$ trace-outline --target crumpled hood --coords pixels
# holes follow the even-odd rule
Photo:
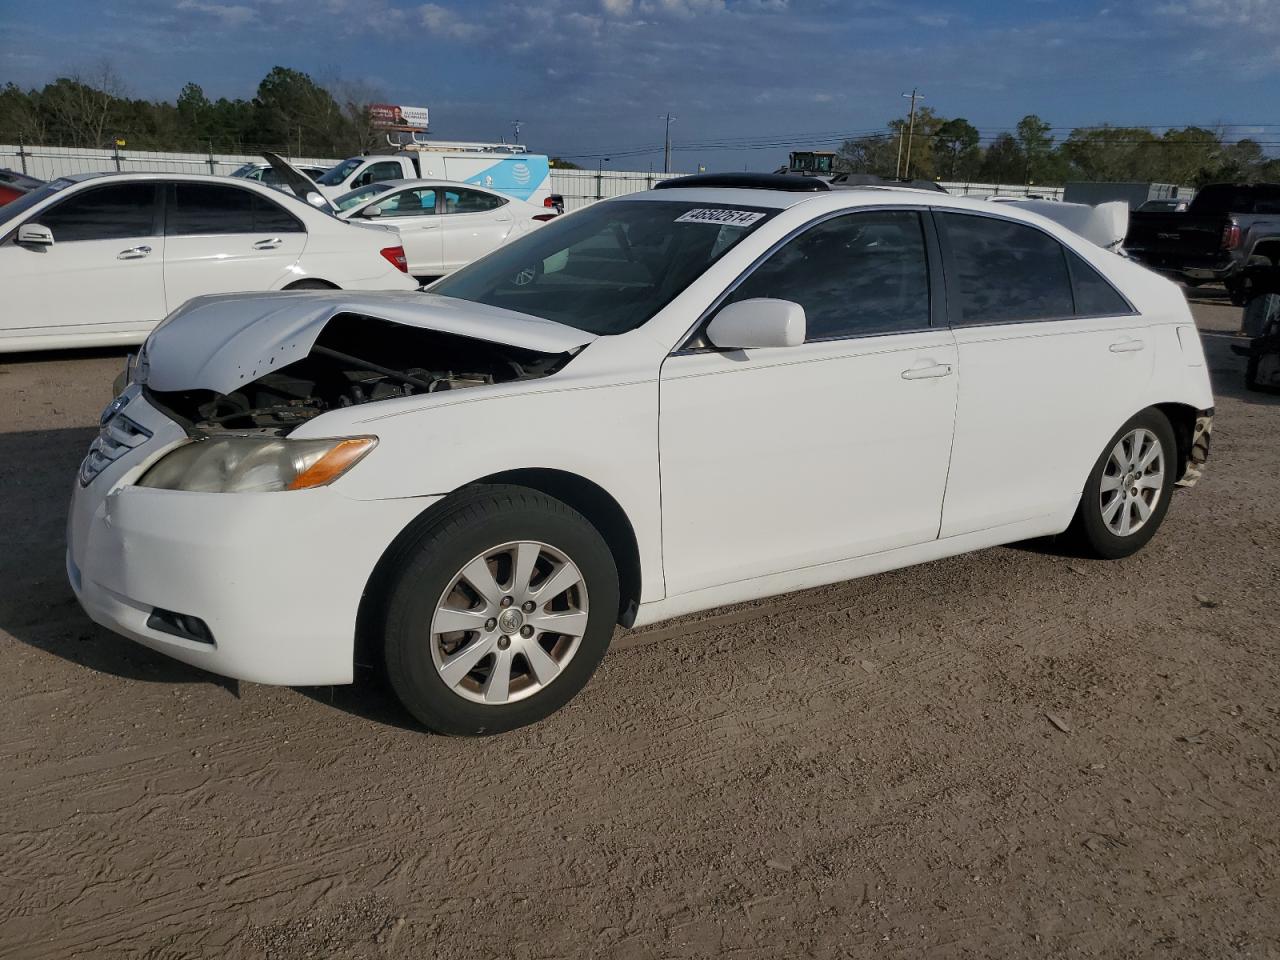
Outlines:
[[[163,321],[148,338],[145,348],[149,367],[148,386],[161,392],[205,389],[224,394],[306,356],[330,318],[343,313],[363,314],[391,322],[547,353],[566,353],[594,341],[595,335],[555,322],[499,308],[436,295],[413,292],[300,291],[296,292],[228,294],[193,298]]]

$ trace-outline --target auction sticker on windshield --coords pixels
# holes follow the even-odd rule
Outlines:
[[[697,208],[688,211],[677,218],[674,222],[679,223],[708,223],[720,226],[749,226],[764,218],[765,213],[741,210],[706,208]]]

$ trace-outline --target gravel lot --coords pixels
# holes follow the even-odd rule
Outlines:
[[[226,682],[145,651],[90,624],[63,578],[63,528],[69,487],[123,354],[99,352],[0,359],[0,957],[112,957],[737,957],[1280,957],[1280,712],[1277,597],[1280,569],[1280,401],[1242,391],[1242,366],[1221,334],[1206,340],[1219,400],[1212,461],[1200,488],[1178,496],[1163,531],[1143,554],[1115,564],[1069,558],[1042,547],[1001,548],[622,635],[587,691],[551,721],[493,740],[452,740],[422,734],[377,685],[297,690]],[[1234,330],[1240,312],[1197,290],[1195,309],[1205,331]]]

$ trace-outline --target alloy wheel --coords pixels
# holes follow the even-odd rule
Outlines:
[[[1104,524],[1113,535],[1124,537],[1134,534],[1148,522],[1163,492],[1166,465],[1163,447],[1158,437],[1150,430],[1139,427],[1125,434],[1111,450],[1101,478],[1099,496],[1099,506]]]
[[[565,554],[549,544],[533,541],[518,541],[498,545],[471,559],[454,577],[436,604],[430,629],[431,656],[440,677],[453,693],[470,701],[493,706],[514,702],[534,695],[556,680],[577,652],[588,624],[588,597],[585,581],[576,564]]]

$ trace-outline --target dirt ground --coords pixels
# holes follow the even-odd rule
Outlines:
[[[293,689],[230,683],[170,661],[93,626],[77,608],[63,576],[63,527],[70,484],[123,359],[119,351],[3,359],[0,375],[0,957],[435,958],[913,957],[1280,958],[1280,401],[1242,391],[1243,362],[1226,350],[1240,311],[1195,291],[1219,401],[1211,468],[1199,489],[1178,495],[1165,527],[1146,552],[1120,563],[1090,562],[1027,546],[992,550],[622,635],[585,693],[549,722],[495,739],[458,741],[423,734],[372,681],[349,688]]]

